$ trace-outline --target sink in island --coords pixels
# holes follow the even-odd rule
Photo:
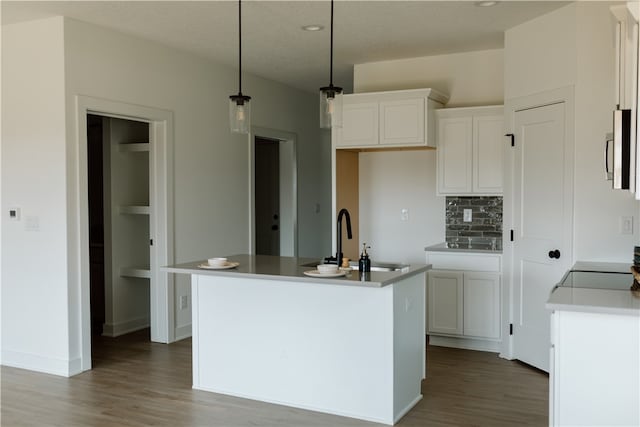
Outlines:
[[[166,272],[191,274],[192,292],[193,388],[393,425],[421,399],[421,381],[425,376],[425,274],[429,265],[410,265],[396,271],[373,271],[364,277],[356,270],[338,278],[308,277],[303,273],[314,268],[302,265],[312,263],[314,259],[255,255],[228,256],[229,261],[240,263],[235,269],[213,270],[197,268],[204,261],[181,264],[164,268]]]

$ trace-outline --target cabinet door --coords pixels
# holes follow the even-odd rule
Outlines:
[[[380,144],[384,145],[391,144],[423,144],[425,140],[425,131],[424,98],[412,99],[393,101],[386,101],[380,102]]]
[[[463,313],[462,309],[463,297],[463,272],[441,271],[431,270],[428,274],[428,321],[427,330],[431,333],[441,333],[453,335],[461,335],[463,331]]]
[[[503,120],[503,116],[482,116],[473,118],[473,192],[478,193],[487,194],[502,193],[503,189],[502,185],[503,175],[503,144],[504,139]]]
[[[465,336],[469,336],[487,338],[500,338],[500,275],[496,273],[480,273],[470,272],[464,274],[464,317],[463,332]]]
[[[437,168],[438,194],[459,194],[472,193],[472,117],[466,117],[455,118],[442,118],[438,120],[438,140],[437,155],[438,163]]]
[[[378,121],[379,111],[377,102],[365,103],[347,104],[343,105],[343,124],[342,128],[338,128],[336,146],[338,147],[361,146],[369,146],[378,144]]]

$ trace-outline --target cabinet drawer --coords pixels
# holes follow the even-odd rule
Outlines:
[[[432,269],[455,270],[486,272],[501,272],[501,254],[456,253],[442,252],[426,252],[427,264],[432,264]]]

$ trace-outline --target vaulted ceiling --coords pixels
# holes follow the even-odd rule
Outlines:
[[[480,7],[473,1],[359,1],[337,0],[335,4],[334,39],[334,84],[343,86],[349,93],[352,85],[353,64],[488,49],[502,48],[505,30],[567,4],[559,1],[502,1],[491,7]],[[7,24],[57,15],[62,15],[168,45],[233,67],[237,66],[237,1],[1,1],[2,23]],[[243,70],[310,92],[328,84],[329,70],[330,2],[317,0],[281,1],[254,0],[243,2]],[[313,32],[303,31],[300,27],[310,24],[322,24],[325,30]]]

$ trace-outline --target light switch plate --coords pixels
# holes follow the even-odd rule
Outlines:
[[[463,212],[463,222],[472,222],[472,209],[464,209]]]

